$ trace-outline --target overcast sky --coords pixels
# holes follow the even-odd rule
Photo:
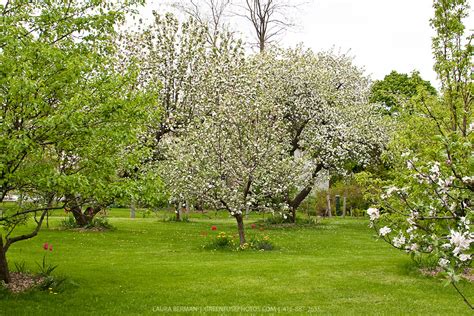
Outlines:
[[[328,49],[333,46],[344,51],[350,50],[350,54],[355,57],[356,64],[364,67],[368,73],[375,79],[381,79],[393,70],[400,72],[410,72],[415,69],[419,71],[423,78],[434,82],[437,78],[432,69],[431,38],[434,34],[429,25],[429,20],[432,15],[432,0],[312,0],[300,22],[301,28],[297,32],[291,34],[284,40],[291,44],[301,42],[317,51],[323,49]]]
[[[432,0],[307,0],[308,4],[304,5],[295,19],[299,27],[282,37],[280,44],[284,46],[293,46],[300,42],[316,51],[334,48],[343,52],[347,52],[355,58],[355,63],[366,69],[366,74],[370,75],[372,79],[381,79],[393,70],[405,73],[418,70],[423,78],[431,81],[433,85],[438,86],[436,75],[433,70],[433,62],[431,50],[431,39],[434,33],[429,24],[429,20],[433,15]],[[146,8],[159,8],[157,4],[165,1],[154,0]],[[466,24],[469,29],[474,29],[472,13]]]

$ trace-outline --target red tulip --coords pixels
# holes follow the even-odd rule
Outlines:
[[[48,250],[49,246],[47,242],[43,244],[43,248],[44,250]]]
[[[256,228],[256,225],[255,224],[251,224],[251,228],[254,229]]]
[[[53,246],[51,245],[49,245],[49,251],[53,251]]]
[[[216,229],[217,231],[217,227],[213,225],[211,228],[211,230],[215,231]]]

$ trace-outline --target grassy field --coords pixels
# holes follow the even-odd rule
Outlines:
[[[235,223],[224,214],[213,219],[214,213],[196,216],[188,223],[165,222],[155,217],[128,219],[128,210],[112,210],[110,221],[117,229],[105,232],[89,232],[67,231],[58,229],[61,216],[50,217],[50,229],[43,229],[37,238],[15,244],[9,251],[10,266],[14,269],[14,262],[25,261],[32,271],[45,253],[41,244],[49,241],[55,250],[46,253],[48,262],[59,265],[54,274],[67,276],[70,280],[64,291],[57,294],[37,291],[20,295],[0,294],[0,315],[127,315],[162,314],[173,309],[181,314],[187,311],[221,314],[250,312],[261,314],[266,312],[294,314],[312,312],[319,314],[384,314],[467,315],[471,312],[451,287],[445,287],[439,279],[420,275],[408,257],[374,238],[364,219],[339,219],[325,220],[318,226],[307,227],[251,229],[247,222],[247,234],[269,235],[279,249],[271,251],[209,251],[202,248],[207,239],[221,231],[235,233]],[[461,286],[469,298],[474,299],[474,286],[464,281]],[[217,231],[211,231],[211,225],[217,225]]]

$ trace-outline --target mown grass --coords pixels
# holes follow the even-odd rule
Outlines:
[[[188,223],[164,222],[161,215],[144,218],[128,219],[128,210],[112,210],[110,221],[117,229],[104,232],[85,232],[58,230],[61,217],[50,217],[50,229],[42,229],[38,237],[13,245],[8,254],[11,266],[23,260],[34,270],[35,262],[41,262],[44,252],[42,245],[45,241],[54,245],[54,252],[47,252],[47,259],[53,264],[59,265],[54,274],[67,276],[74,283],[58,294],[38,291],[20,295],[0,294],[0,315],[128,315],[161,314],[173,308],[182,312],[187,310],[176,306],[186,306],[195,313],[212,311],[212,306],[223,307],[217,313],[253,311],[257,314],[268,311],[294,314],[299,311],[303,313],[310,311],[320,314],[392,314],[467,315],[471,312],[451,287],[445,287],[439,279],[420,275],[407,256],[374,239],[365,219],[339,219],[325,220],[319,225],[290,228],[254,229],[247,223],[248,234],[267,234],[278,247],[275,251],[212,252],[202,248],[208,238],[222,231],[235,234],[235,223],[225,215],[209,219],[214,213],[196,216]],[[461,285],[467,296],[474,299],[474,287],[464,281]],[[211,225],[217,225],[217,231],[211,231]]]

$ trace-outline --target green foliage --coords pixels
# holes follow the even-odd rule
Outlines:
[[[284,214],[276,213],[277,214],[273,214],[263,220],[264,223],[270,225],[276,225],[283,224],[288,223],[286,224],[292,223],[291,219],[288,215]]]
[[[280,214],[276,214],[266,218],[263,220],[259,221],[259,223],[263,224],[270,227],[280,226],[283,227],[302,226],[306,226],[317,225],[318,223],[317,219],[313,217],[309,217],[297,216],[295,222],[292,222],[289,216],[285,217]]]
[[[47,277],[51,276],[52,272],[59,266],[57,265],[53,265],[46,262],[46,253],[43,257],[41,264],[40,263],[36,263],[39,269],[39,275],[44,276],[42,277]]]
[[[7,8],[1,7],[3,12],[0,62],[3,66],[0,78],[2,116],[0,165],[1,169],[0,188],[3,193],[17,188],[28,189],[31,195],[42,196],[43,192],[60,196],[67,193],[80,193],[102,199],[118,188],[112,187],[104,188],[104,183],[113,180],[114,175],[111,171],[117,169],[117,155],[123,156],[122,146],[133,140],[137,125],[143,114],[141,108],[142,96],[129,88],[135,77],[133,68],[120,71],[117,67],[118,61],[114,56],[115,26],[124,16],[126,7],[117,6],[98,0],[94,8],[82,2],[71,2],[67,7],[60,1],[8,1]]]
[[[190,221],[189,217],[185,214],[182,214],[180,218],[175,214],[173,215],[169,215],[164,217],[163,220],[165,222],[190,222]]]
[[[65,291],[67,287],[68,283],[74,284],[75,286],[75,283],[69,282],[69,278],[62,276],[55,276],[49,275],[45,277],[44,277],[42,282],[36,286],[37,289],[41,291],[46,291],[50,294],[57,294]]]
[[[383,80],[375,81],[371,88],[371,92],[368,100],[373,103],[381,103],[384,113],[391,115],[395,113],[398,113],[405,108],[405,110],[412,111],[409,107],[409,100],[417,94],[419,89],[424,89],[432,95],[436,95],[437,93],[436,89],[432,86],[430,82],[422,79],[418,72],[413,72],[411,75],[399,73],[393,70],[389,75],[385,76]]]
[[[64,218],[61,222],[60,226],[66,229],[73,229],[78,227],[76,222],[73,216],[72,215]]]
[[[23,260],[19,262],[14,262],[15,270],[16,272],[21,273],[29,273],[29,271],[27,267],[26,262]]]
[[[352,215],[360,215],[357,210],[366,210],[370,203],[364,196],[364,191],[363,187],[354,181],[347,182],[345,181],[339,181],[332,185],[328,191],[320,191],[316,192],[314,202],[311,206],[315,213],[314,215],[325,215],[327,207],[327,194],[329,193],[331,200],[331,207],[334,214],[335,210],[335,196],[338,195],[341,197],[341,212],[342,210],[342,202],[344,195],[346,198],[346,216],[352,211]]]
[[[433,253],[428,254],[420,253],[412,253],[411,256],[413,261],[415,265],[418,269],[425,269],[430,271],[434,271],[440,268],[438,263],[440,258],[437,254],[431,254]]]
[[[7,193],[21,194],[22,198],[17,204],[15,209],[3,214],[0,220],[0,226],[6,230],[4,243],[6,251],[12,243],[36,236],[48,209],[67,204],[72,207],[88,203],[102,208],[117,200],[128,200],[137,192],[134,180],[125,175],[135,168],[135,161],[148,153],[139,144],[139,137],[147,121],[157,117],[146,112],[147,106],[155,92],[137,90],[137,67],[132,63],[124,64],[118,53],[116,30],[139,1],[131,0],[116,2],[98,0],[91,3],[87,1],[48,1],[11,0],[1,4],[0,35],[0,144],[0,203]],[[14,236],[13,231],[25,223],[32,214],[37,220],[37,228],[28,234]]]
[[[86,226],[85,227],[86,229],[90,229],[94,228],[104,230],[111,230],[115,229],[115,227],[109,223],[107,217],[96,217],[92,219],[92,221]]]
[[[137,210],[137,214],[143,218],[156,217],[157,215],[157,211],[146,208],[147,209],[143,209]]]

